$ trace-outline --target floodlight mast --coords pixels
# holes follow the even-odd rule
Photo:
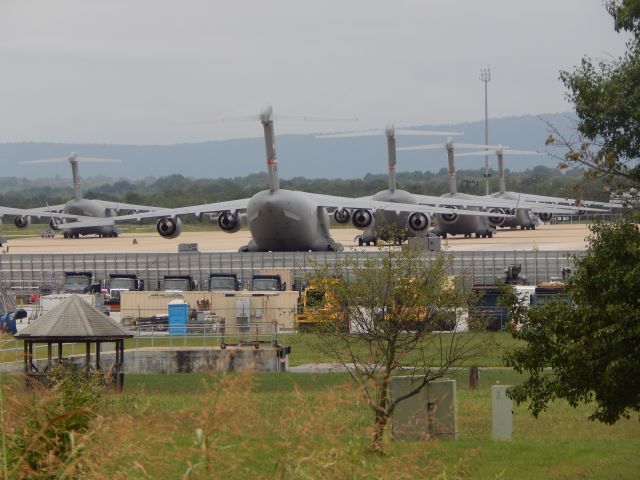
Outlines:
[[[490,66],[487,67],[480,70],[480,74],[479,79],[484,83],[485,99],[485,145],[489,145],[488,136],[488,83],[491,79],[491,75]],[[490,192],[489,187],[489,159],[488,154],[485,157],[485,194],[489,195]]]

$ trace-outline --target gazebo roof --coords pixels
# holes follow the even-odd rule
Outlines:
[[[130,333],[108,316],[102,313],[74,294],[70,296],[58,305],[37,319],[14,337],[39,341],[61,340],[70,341],[112,340],[133,337]]]

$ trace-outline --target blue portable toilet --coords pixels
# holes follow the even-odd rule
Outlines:
[[[174,300],[168,303],[168,314],[169,334],[186,334],[187,330],[187,325],[189,314],[189,304],[182,300]]]

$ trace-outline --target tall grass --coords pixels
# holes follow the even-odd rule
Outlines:
[[[76,399],[65,404],[63,388],[27,390],[22,376],[3,378],[1,411],[4,415],[2,438],[6,441],[7,457],[3,478],[118,479],[151,479],[267,478],[294,479],[427,478],[445,479],[546,478],[636,478],[640,467],[640,427],[636,418],[610,427],[587,420],[588,409],[574,409],[558,401],[536,421],[523,408],[515,408],[513,442],[492,442],[489,386],[498,380],[507,385],[522,381],[518,375],[507,369],[482,371],[480,391],[466,389],[466,372],[458,372],[459,441],[393,442],[387,438],[387,453],[381,457],[367,453],[372,421],[368,409],[346,374],[305,375],[236,373],[231,375],[191,374],[159,375],[127,375],[124,395],[102,389],[79,403]],[[82,429],[62,420],[81,413],[87,417]],[[38,469],[28,464],[26,451],[38,457]]]

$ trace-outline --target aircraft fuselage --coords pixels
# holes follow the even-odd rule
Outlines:
[[[72,215],[80,215],[88,217],[103,218],[111,216],[107,210],[100,204],[89,199],[73,199],[65,204],[63,212]],[[64,230],[72,235],[88,235],[92,234],[108,236],[117,235],[117,229],[113,226],[94,226],[90,227],[73,228]]]
[[[318,251],[341,250],[342,246],[334,241],[329,234],[329,219],[326,209],[317,206],[306,196],[300,192],[278,189],[272,192],[268,190],[259,192],[252,197],[247,206],[247,218],[252,237],[248,245],[240,250],[252,252],[273,251]]]

